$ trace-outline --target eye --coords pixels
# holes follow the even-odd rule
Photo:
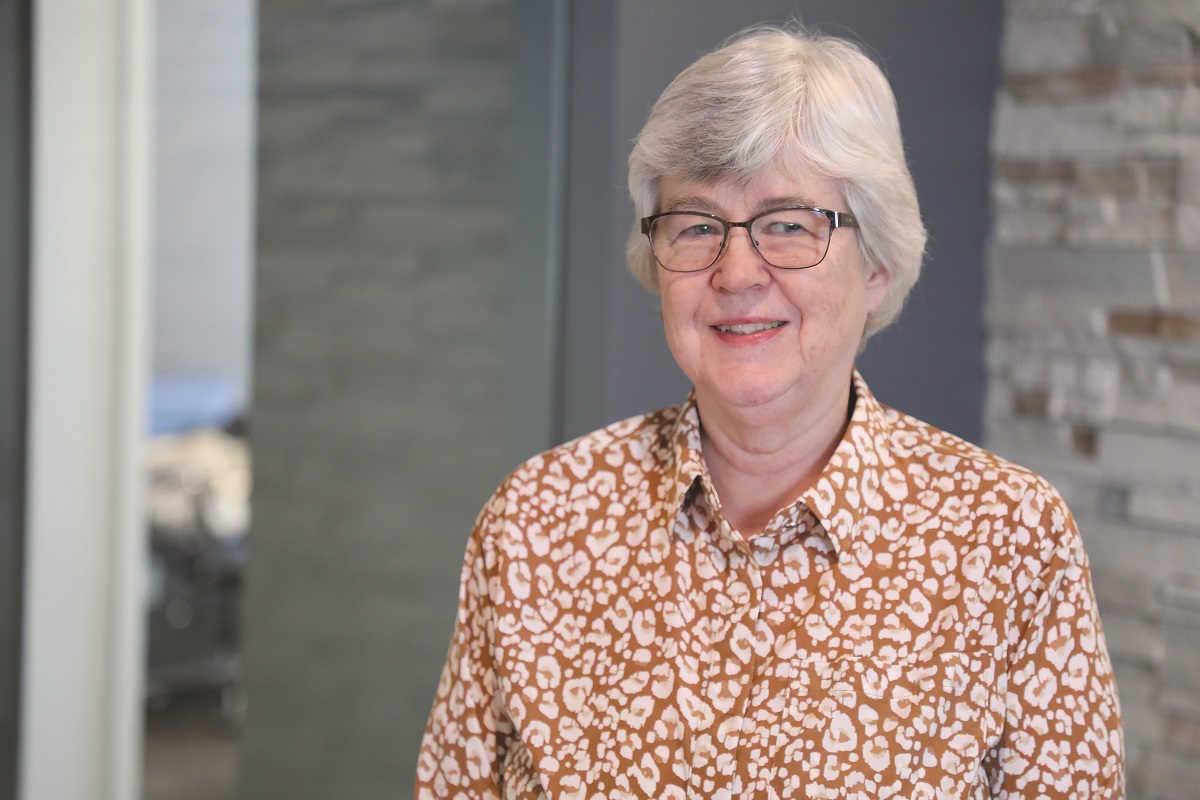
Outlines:
[[[761,231],[761,235],[772,236],[787,236],[810,235],[814,232],[809,226],[805,225],[803,221],[794,218],[792,219],[772,219],[762,226]]]
[[[721,231],[719,227],[710,222],[698,222],[683,228],[678,235],[685,238],[695,238],[711,236],[721,236]]]

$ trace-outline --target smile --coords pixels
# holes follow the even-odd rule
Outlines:
[[[752,334],[774,329],[785,325],[783,321],[752,323],[728,325],[717,325],[711,326],[716,330],[723,333],[728,333],[744,335]]]

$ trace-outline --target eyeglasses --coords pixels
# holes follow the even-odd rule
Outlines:
[[[857,227],[857,222],[851,213],[802,206],[767,210],[743,222],[731,222],[712,214],[686,211],[671,211],[646,217],[641,220],[641,231],[648,237],[653,254],[662,268],[675,272],[693,272],[705,270],[716,262],[726,247],[731,229],[737,227],[746,228],[755,251],[770,265],[784,269],[804,269],[818,265],[827,253],[832,231],[840,227]]]

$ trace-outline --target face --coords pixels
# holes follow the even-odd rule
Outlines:
[[[857,230],[843,227],[833,231],[828,251],[822,262],[812,268],[787,270],[770,266],[756,253],[744,228],[732,228],[725,250],[714,265],[701,272],[675,273],[658,268],[665,332],[670,349],[685,374],[693,381],[701,405],[719,403],[728,410],[775,406],[784,414],[848,392],[850,373],[868,314],[881,304],[890,279],[883,269],[868,267],[861,256]],[[803,171],[790,177],[777,170],[764,170],[746,185],[700,183],[665,177],[660,184],[661,211],[702,211],[740,222],[768,209],[801,204],[847,212],[849,208],[835,183]]]

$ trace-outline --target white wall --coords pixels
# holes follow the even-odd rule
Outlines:
[[[248,393],[251,338],[255,94],[256,4],[251,0],[173,0],[157,4],[155,163],[154,330],[153,368],[157,375],[202,373],[229,381],[240,399]]]

